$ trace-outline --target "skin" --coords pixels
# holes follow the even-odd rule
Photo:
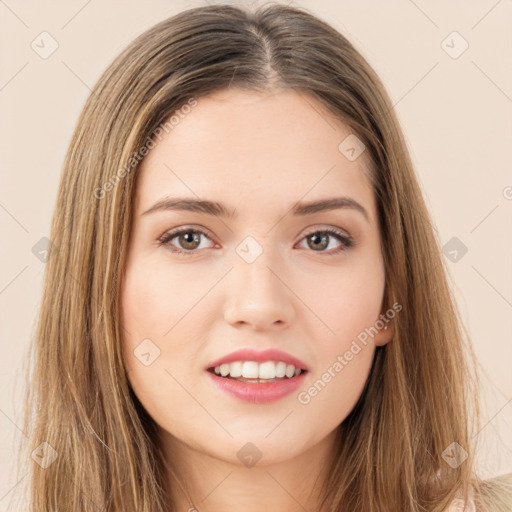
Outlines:
[[[337,147],[352,132],[311,97],[289,91],[261,94],[229,89],[198,99],[198,104],[146,156],[140,170],[134,206],[134,219],[122,285],[121,307],[124,330],[123,357],[134,392],[159,427],[162,450],[201,512],[224,510],[281,510],[285,511],[318,510],[318,488],[333,449],[335,429],[353,409],[368,377],[375,348],[390,341],[393,333],[392,322],[372,338],[308,404],[298,402],[297,394],[311,387],[365,329],[375,325],[382,311],[385,277],[375,199],[367,174],[365,154],[350,162]],[[310,369],[300,390],[268,404],[250,404],[219,391],[205,370],[212,361],[241,348],[278,348],[304,361]],[[239,213],[234,220],[195,212],[164,210],[141,214],[166,195],[206,199],[220,202]],[[343,208],[295,218],[287,213],[296,202],[316,200],[335,196],[349,196],[366,208],[368,220],[356,209]],[[356,244],[330,256],[343,244],[332,235],[322,244],[308,236],[331,226],[352,237]],[[158,244],[161,236],[182,226],[206,231],[194,246],[192,237],[175,236],[167,246]],[[264,251],[250,264],[235,251],[247,236],[252,236]],[[161,352],[149,366],[143,365],[133,352],[148,337]],[[236,453],[248,442],[252,442],[263,456],[253,467],[245,466]],[[188,511],[191,506],[173,479],[168,482],[177,496],[178,510]],[[172,252],[170,246],[191,253],[183,258]]]

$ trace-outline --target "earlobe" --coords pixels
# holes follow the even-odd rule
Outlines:
[[[384,346],[392,340],[394,333],[394,325],[392,322],[388,322],[383,328],[379,330],[378,334],[375,336],[374,341],[376,346]]]

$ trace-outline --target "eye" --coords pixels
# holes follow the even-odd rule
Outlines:
[[[172,252],[174,252],[181,256],[193,255],[192,254],[195,250],[200,248],[201,236],[208,237],[208,234],[201,230],[189,228],[182,228],[165,234],[159,239],[160,245],[168,245]],[[176,237],[181,247],[176,248],[174,244],[171,243]]]
[[[327,229],[313,231],[306,235],[303,240],[306,240],[308,246],[314,249],[314,252],[324,252],[330,256],[335,255],[355,245],[354,241],[351,236],[339,230],[332,228],[325,228]],[[340,244],[338,248],[329,252],[323,251],[323,249],[329,247],[331,238],[332,240],[333,238],[338,240]]]
[[[305,240],[308,246],[313,249],[313,252],[320,252],[329,255],[335,255],[355,245],[351,236],[342,231],[332,228],[327,228],[320,230],[316,230],[309,233],[300,241]],[[164,234],[159,240],[160,245],[168,246],[171,251],[181,256],[191,256],[198,252],[197,249],[203,249],[208,247],[201,247],[201,236],[209,238],[209,234],[202,230],[190,228],[181,228]],[[329,247],[332,239],[339,240],[339,247],[329,252],[323,250]],[[172,241],[177,238],[178,248]]]

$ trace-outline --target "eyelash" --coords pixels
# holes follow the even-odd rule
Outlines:
[[[184,233],[191,233],[203,235],[209,238],[207,233],[199,229],[187,228],[182,228],[166,233],[159,239],[159,246],[168,246],[172,252],[181,257],[193,256],[199,252],[197,249],[193,250],[181,250],[170,244],[171,240]],[[341,242],[341,246],[337,249],[331,252],[317,251],[311,251],[314,252],[318,252],[327,256],[334,256],[339,254],[349,248],[353,247],[355,243],[352,237],[346,235],[342,232],[333,228],[328,228],[324,229],[320,229],[309,232],[300,240],[302,240],[314,234],[325,234],[332,235]]]

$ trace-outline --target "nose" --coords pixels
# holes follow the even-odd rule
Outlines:
[[[250,263],[237,256],[232,270],[228,278],[224,315],[227,322],[234,326],[242,324],[247,324],[255,330],[265,330],[275,328],[283,329],[292,323],[294,312],[294,298],[297,300],[288,281],[290,280],[290,273],[283,270],[285,265],[275,257],[273,252],[267,246],[256,260]]]

